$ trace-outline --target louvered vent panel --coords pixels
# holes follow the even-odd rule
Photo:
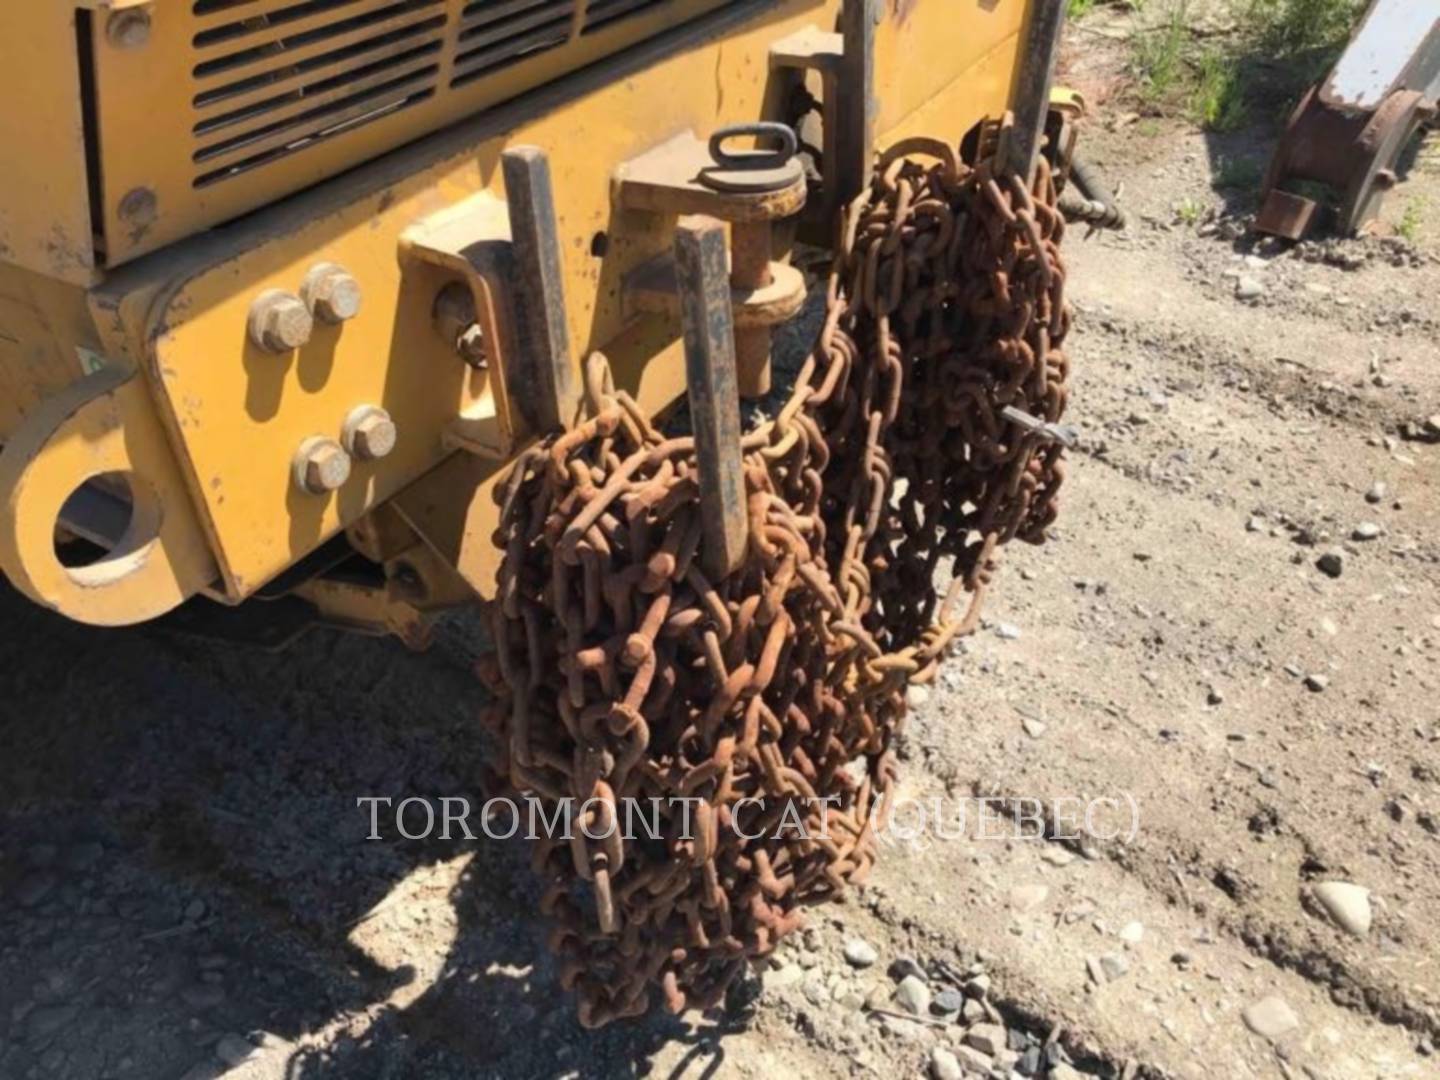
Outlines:
[[[566,43],[572,35],[576,0],[475,0],[464,7],[461,18],[461,27],[452,85],[458,87],[519,61]]]
[[[582,32],[587,34],[626,17],[669,6],[671,0],[591,0],[587,8],[585,22]]]
[[[258,0],[196,0],[193,11],[199,20],[195,45],[195,187],[203,187],[227,180],[421,103],[435,94],[442,66],[448,16],[446,0],[307,0],[298,4]]]

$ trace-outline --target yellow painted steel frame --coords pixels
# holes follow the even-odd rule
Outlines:
[[[777,115],[780,81],[767,60],[770,44],[811,24],[834,27],[838,2],[792,1],[737,7],[478,118],[249,217],[146,258],[115,274],[90,296],[96,327],[110,359],[133,375],[104,394],[126,393],[126,436],[154,449],[149,430],[162,430],[176,466],[142,477],[174,535],[205,536],[206,556],[179,558],[172,541],[147,548],[148,560],[171,563],[165,603],[206,588],[236,603],[386,500],[483,595],[492,595],[498,554],[490,538],[498,516],[492,492],[506,465],[451,451],[444,437],[446,420],[496,388],[448,354],[430,326],[430,306],[441,277],[401,261],[402,239],[416,224],[485,192],[503,210],[499,154],[510,145],[536,144],[550,155],[573,363],[597,347],[611,356],[618,382],[656,412],[684,392],[679,326],[662,315],[629,316],[622,305],[621,280],[628,271],[669,248],[674,221],[614,208],[611,179],[618,165],[683,131],[706,134],[722,125]],[[957,140],[980,120],[1005,110],[1015,78],[1026,0],[915,0],[886,8],[875,34],[879,145],[920,133]],[[359,280],[364,298],[360,315],[338,327],[319,324],[311,342],[291,355],[264,354],[246,339],[246,316],[253,297],[268,289],[296,290],[312,265],[338,263]],[[382,405],[396,420],[400,440],[390,458],[357,466],[343,487],[329,495],[306,494],[294,483],[292,463],[299,442],[314,434],[338,438],[345,417],[358,405]],[[111,607],[88,612],[82,604],[65,612],[85,622],[120,621]],[[44,447],[29,416],[17,436]],[[0,556],[8,573],[17,557],[13,540]],[[22,556],[43,561],[33,532]],[[155,614],[152,603],[135,608],[136,620]],[[73,462],[69,487],[87,478]],[[37,601],[55,601],[20,581]]]

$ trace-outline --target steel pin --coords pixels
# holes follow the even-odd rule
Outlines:
[[[1075,448],[1079,439],[1079,432],[1077,428],[1045,421],[1013,406],[1004,406],[1000,414],[1007,420],[1046,441],[1058,443],[1069,450]]]

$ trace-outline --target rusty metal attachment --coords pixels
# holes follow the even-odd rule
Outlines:
[[[737,335],[732,322],[723,224],[715,219],[691,217],[678,222],[674,243],[684,337],[688,399],[694,435],[701,523],[705,539],[700,566],[715,581],[735,573],[744,559],[748,533],[740,443],[739,397],[736,370]]]
[[[795,157],[796,139],[792,129],[780,124],[760,123],[733,126],[717,131],[706,144],[688,132],[625,164],[617,178],[617,198],[623,207],[659,214],[705,215],[730,223],[731,247],[729,267],[739,391],[741,398],[760,398],[770,392],[772,328],[794,317],[805,301],[805,283],[800,271],[772,258],[772,222],[796,213],[805,205],[806,183],[803,168]],[[667,255],[650,260],[627,276],[624,286],[627,305],[634,311],[662,314],[678,319],[680,304],[674,257]],[[780,140],[779,149],[725,150],[727,140],[741,137]]]
[[[1435,119],[1440,92],[1440,21],[1432,4],[1417,4],[1407,0],[1374,0],[1349,46],[1324,81],[1308,92],[1292,115],[1267,172],[1261,192],[1262,207],[1255,224],[1256,230],[1293,240],[1301,239],[1316,221],[1323,202],[1296,188],[1305,183],[1322,185],[1333,192],[1339,232],[1354,235],[1378,214],[1385,193],[1395,185],[1397,163],[1420,126]]]
[[[868,874],[895,780],[894,737],[904,719],[906,685],[931,681],[955,636],[973,631],[1004,542],[1042,542],[1064,476],[1058,427],[1066,402],[1064,228],[1048,163],[1040,159],[1029,182],[1003,170],[993,156],[971,169],[944,143],[909,139],[879,158],[873,180],[851,206],[829,285],[827,321],[787,403],[738,439],[738,469],[713,461],[730,412],[717,223],[684,221],[677,236],[692,403],[702,406],[694,436],[665,437],[626,392],[616,390],[603,357],[591,356],[585,371],[587,419],[525,452],[498,496],[504,554],[493,621],[498,654],[481,672],[498,697],[486,718],[501,748],[499,787],[535,800],[547,821],[573,812],[568,833],[543,835],[534,848],[565,986],[577,992],[581,1022],[592,1027],[645,1012],[657,995],[671,1011],[714,1005],[747,960],[765,956],[802,921],[802,908],[833,897]],[[736,516],[729,488],[743,483],[744,545],[737,562],[728,523]],[[944,566],[954,582],[941,597],[933,578]]]
[[[530,421],[539,432],[551,432],[567,426],[574,420],[579,404],[579,392],[572,364],[563,281],[563,268],[556,225],[556,213],[548,158],[539,147],[521,146],[505,150],[501,156],[510,223],[515,266],[521,287],[517,291],[522,356],[526,359],[520,377],[520,401],[530,406]]]

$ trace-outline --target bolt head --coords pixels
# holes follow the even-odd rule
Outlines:
[[[488,359],[485,335],[479,324],[472,324],[462,332],[457,340],[457,350],[466,364],[478,370],[485,370],[488,366]]]
[[[149,42],[152,21],[149,11],[142,8],[131,8],[113,12],[106,24],[106,35],[109,42],[115,47],[129,49],[142,47]]]
[[[268,290],[258,296],[251,307],[249,323],[250,336],[253,343],[264,350],[275,353],[289,352],[304,346],[310,339],[313,329],[313,319],[308,308],[298,297],[281,290]]]
[[[297,483],[305,491],[312,494],[325,494],[337,490],[348,480],[351,470],[351,459],[342,447],[332,439],[321,437],[313,437],[302,444],[296,456],[295,469]]]
[[[346,425],[344,433],[344,443],[355,458],[362,461],[374,461],[386,457],[394,450],[398,435],[397,428],[387,411],[377,407],[363,407],[354,412]]]
[[[360,311],[362,295],[358,280],[338,265],[330,263],[323,263],[311,269],[302,285],[301,297],[315,318],[331,324],[338,324],[355,317]]]
[[[140,228],[153,224],[158,216],[158,200],[153,190],[146,187],[138,187],[129,191],[121,200],[117,209],[120,217],[130,226]]]

